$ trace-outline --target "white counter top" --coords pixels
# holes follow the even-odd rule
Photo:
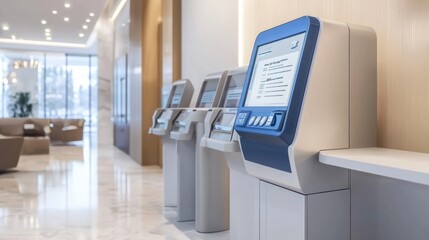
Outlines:
[[[429,185],[429,154],[405,151],[381,148],[362,148],[358,149],[353,149],[333,150],[321,151],[319,157],[319,161],[325,164],[373,174],[402,180],[420,184]]]

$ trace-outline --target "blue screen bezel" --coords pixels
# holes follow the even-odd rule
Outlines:
[[[316,47],[321,25],[320,21],[314,17],[306,16],[270,29],[260,33],[256,38],[245,81],[237,113],[237,118],[234,126],[236,131],[239,135],[244,158],[249,161],[283,171],[288,172],[292,172],[289,156],[288,149],[293,142],[297,128],[302,105]],[[257,54],[258,48],[264,45],[290,37],[294,36],[301,33],[305,34],[303,45],[299,59],[289,99],[287,106],[274,106],[258,107],[245,106],[246,97],[248,92]],[[251,116],[273,116],[277,116],[275,126],[253,125],[249,126],[248,121]]]
[[[289,144],[291,144],[290,134],[294,135],[295,131],[287,126],[296,127],[297,120],[293,121],[295,126],[291,126],[290,114],[299,114],[312,61],[316,45],[320,27],[320,23],[318,19],[310,16],[306,16],[300,18],[262,32],[256,38],[247,72],[242,94],[239,104],[238,112],[267,113],[278,111],[284,111],[286,114],[284,120],[288,123],[283,125],[279,131],[275,131],[259,128],[251,128],[235,124],[235,128],[237,132],[262,134],[263,135],[269,134],[275,136],[282,136],[288,131]],[[305,32],[303,47],[299,59],[295,78],[293,84],[290,97],[287,106],[268,106],[264,107],[258,106],[257,107],[245,106],[246,98],[249,88],[258,49],[261,46],[287,38],[297,35]]]

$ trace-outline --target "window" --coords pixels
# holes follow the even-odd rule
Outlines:
[[[17,92],[30,92],[33,109],[33,117],[48,118],[84,118],[86,125],[85,131],[96,131],[97,127],[98,69],[98,60],[96,56],[90,55],[78,55],[47,53],[35,53],[4,50],[0,52],[0,76],[2,80],[0,87],[0,111],[1,117],[13,117],[12,113],[8,107],[12,101],[10,96]]]

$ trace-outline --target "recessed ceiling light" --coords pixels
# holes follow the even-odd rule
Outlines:
[[[55,10],[53,10],[52,13],[53,14],[55,15],[59,13]]]
[[[71,4],[69,3],[65,3],[64,6],[66,8],[70,8],[71,6]]]
[[[46,28],[45,31],[47,33],[51,32],[52,31],[48,28]]]
[[[47,39],[46,40],[50,41],[51,40],[53,39],[49,36],[45,38]]]
[[[43,25],[47,24],[47,21],[45,20],[41,20],[41,22]]]
[[[7,25],[3,25],[2,28],[4,31],[8,31],[9,30],[9,26]]]
[[[65,17],[64,20],[65,22],[69,22],[70,19],[67,17]]]
[[[85,36],[82,32],[81,34],[80,32],[79,37],[83,38]]]
[[[91,17],[94,17],[95,15],[95,14],[91,12],[92,13],[89,13],[90,18]]]
[[[46,32],[45,35],[46,36],[51,36],[51,33],[50,32]]]
[[[84,29],[88,29],[88,26],[87,25],[83,25],[82,28]]]
[[[88,23],[92,21],[90,19],[86,19],[87,24]]]
[[[11,39],[15,40],[16,38],[16,36],[15,35],[11,35]]]
[[[124,23],[122,23],[122,27],[126,27],[126,24]]]

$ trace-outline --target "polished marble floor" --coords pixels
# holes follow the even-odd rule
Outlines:
[[[99,146],[87,138],[82,146],[52,146],[50,155],[28,156],[21,157],[18,167],[13,170],[0,173],[0,239],[34,240],[38,239],[75,240],[98,239],[142,239],[146,240],[168,239],[179,239],[224,240],[229,239],[228,232],[224,232],[212,234],[199,234],[193,230],[194,223],[190,222],[178,224],[175,220],[175,209],[162,207],[162,170],[157,167],[142,167],[133,161],[125,154],[111,146]]]

